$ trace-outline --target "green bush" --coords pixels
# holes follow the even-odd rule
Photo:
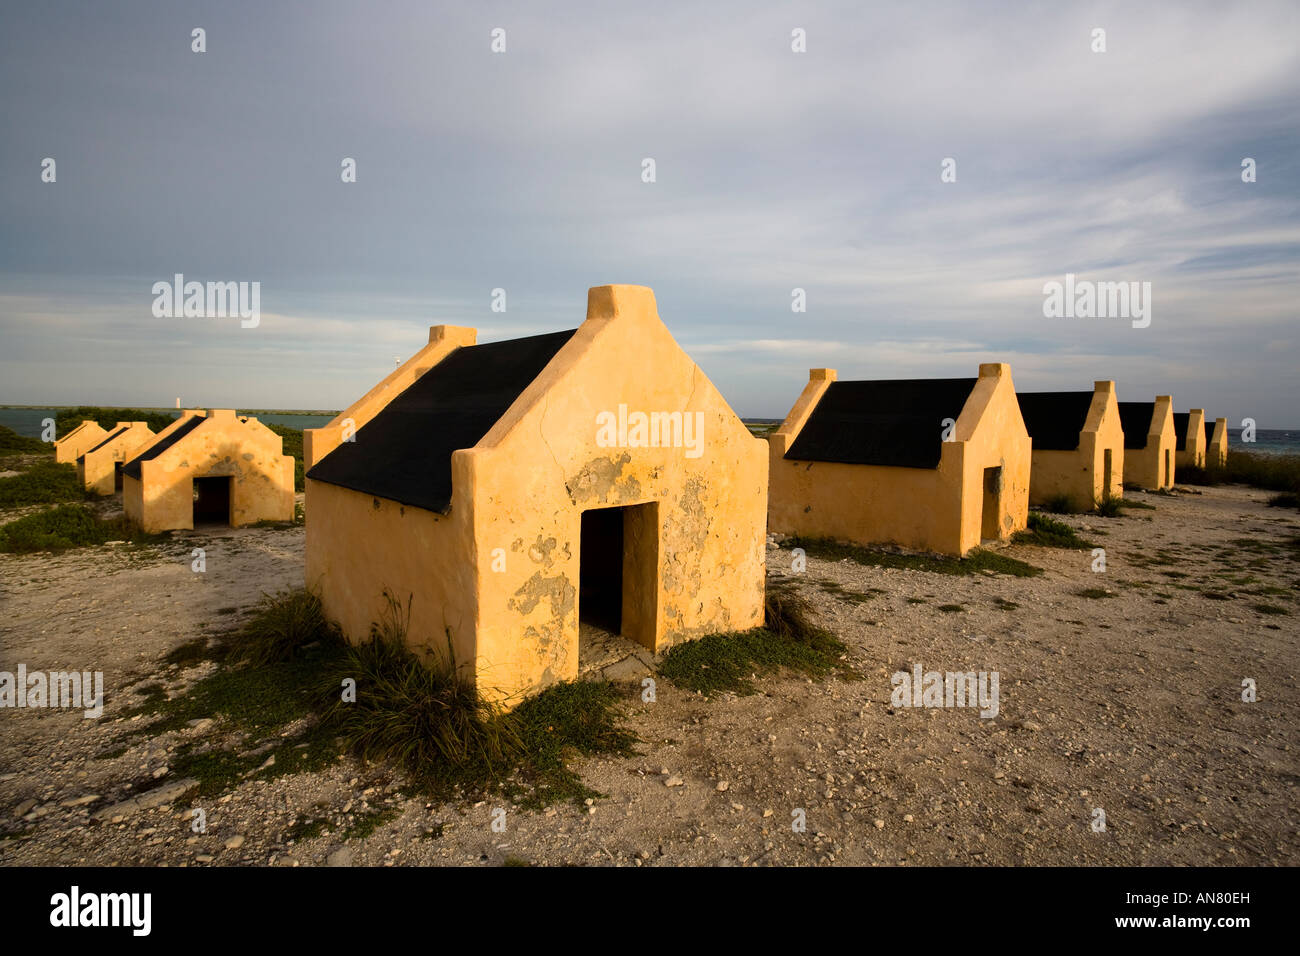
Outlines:
[[[109,520],[100,519],[89,507],[82,505],[61,505],[0,526],[0,552],[13,553],[29,553],[41,551],[59,551],[80,547],[98,545],[110,541],[124,541],[139,543],[156,540],[155,536],[145,534],[127,523],[124,518]]]
[[[0,508],[9,508],[35,504],[47,504],[85,500],[88,496],[77,477],[76,468],[70,464],[60,464],[50,460],[41,460],[20,474],[0,479]]]
[[[0,455],[52,453],[52,443],[43,442],[39,439],[20,435],[12,429],[5,426],[0,426]]]
[[[1018,532],[1012,538],[1013,542],[1051,547],[1074,549],[1082,549],[1094,547],[1091,543],[1079,537],[1073,528],[1063,522],[1038,512],[1031,511],[1028,515],[1026,530]]]

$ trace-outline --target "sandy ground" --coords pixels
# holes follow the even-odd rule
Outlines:
[[[391,772],[346,758],[328,771],[246,782],[220,799],[190,798],[103,816],[103,809],[168,782],[168,754],[181,742],[221,731],[220,722],[140,741],[113,757],[134,687],[157,678],[159,657],[201,633],[219,631],[264,591],[302,584],[302,528],[197,533],[163,547],[134,552],[108,546],[55,556],[0,556],[0,670],[102,669],[108,694],[100,721],[64,710],[0,711],[0,863],[160,865],[499,864],[510,858],[543,865],[1082,864],[1300,864],[1297,834],[1297,633],[1300,523],[1294,511],[1266,508],[1264,492],[1229,486],[1174,497],[1134,495],[1156,507],[1117,519],[1067,518],[1106,551],[1107,570],[1094,573],[1092,553],[1016,545],[1004,552],[1047,570],[1043,577],[950,576],[809,559],[806,572],[792,575],[789,550],[769,550],[770,574],[791,578],[848,646],[861,680],[766,677],[754,696],[704,698],[659,679],[654,703],[628,684],[627,724],[642,740],[635,758],[589,758],[573,765],[601,796],[590,807],[559,806],[535,813],[506,807],[503,831],[491,804],[433,804],[401,794]],[[925,669],[999,672],[1000,712],[989,720],[969,708],[894,708],[890,675],[920,663]],[[350,824],[382,808],[393,817],[368,835],[343,839]],[[287,836],[296,819],[328,818],[324,833],[290,843]],[[190,809],[207,811],[207,833],[192,834]],[[167,681],[169,694],[180,694],[201,669]],[[190,571],[194,546],[206,549],[206,573]],[[1258,683],[1258,701],[1241,700],[1246,677]]]

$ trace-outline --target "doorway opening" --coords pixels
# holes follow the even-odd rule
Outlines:
[[[1109,498],[1112,494],[1113,468],[1113,449],[1108,448],[1104,450],[1102,500]]]
[[[1164,452],[1164,472],[1163,479],[1161,483],[1161,487],[1172,486],[1171,469],[1171,457],[1172,453],[1168,448]]]
[[[120,492],[123,488],[123,472],[124,462],[118,461],[114,463],[114,488],[115,492]]]
[[[193,478],[193,526],[217,523],[227,525],[231,525],[231,495],[233,478],[228,476]]]
[[[657,502],[640,505],[591,509],[581,514],[578,609],[579,625],[579,656],[583,666],[607,659],[616,660],[635,651],[632,641],[654,652],[658,611],[658,580],[659,526]]]
[[[1000,537],[1001,524],[1000,519],[1001,509],[1002,471],[1001,467],[984,468],[983,479],[983,496],[981,530],[981,538],[985,540],[996,539]]]

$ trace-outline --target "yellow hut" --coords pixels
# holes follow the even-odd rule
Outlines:
[[[1226,418],[1218,418],[1214,420],[1212,428],[1207,424],[1207,430],[1209,434],[1206,451],[1206,468],[1223,468],[1227,465],[1228,443],[1228,430]]]
[[[585,320],[578,329],[478,345],[474,329],[439,326],[430,330],[429,345],[325,427],[308,434],[306,577],[331,616],[351,641],[364,641],[392,597],[409,610],[407,641],[420,654],[452,654],[462,673],[485,698],[513,705],[524,695],[578,676],[582,642],[597,634],[621,635],[650,653],[707,633],[751,628],[762,623],[765,567],[766,452],[661,322],[650,288],[618,285],[590,289]]]
[[[1106,497],[1121,498],[1124,461],[1124,435],[1113,381],[1096,381],[1092,392],[1017,392],[1018,404],[1033,445],[1029,500],[1031,505],[1041,505],[1065,498],[1072,511],[1092,511]]]
[[[1174,485],[1176,439],[1171,396],[1158,396],[1154,403],[1138,402],[1120,402],[1119,407],[1125,442],[1124,480],[1126,485],[1149,490],[1168,490]]]
[[[79,456],[103,441],[109,433],[93,420],[83,420],[80,424],[71,430],[62,438],[54,441],[55,461],[59,463],[75,464]]]
[[[1177,468],[1188,467],[1205,468],[1206,459],[1206,444],[1205,414],[1203,409],[1192,409],[1186,413],[1175,413],[1173,417],[1176,441],[1175,454],[1175,463]]]
[[[78,478],[85,490],[106,496],[122,490],[123,484],[122,470],[126,462],[154,438],[154,434],[146,422],[117,422],[115,426],[100,443],[89,449],[77,459]]]
[[[840,382],[834,369],[811,369],[809,382],[783,424],[769,438],[769,530],[795,536],[831,538],[866,545],[894,545],[917,550],[962,555],[986,540],[1005,540],[1026,526],[1032,447],[1018,405],[1008,364],[981,364],[978,378]]]
[[[195,528],[196,524],[217,523],[236,527],[264,520],[292,521],[294,513],[294,460],[283,453],[282,438],[255,418],[237,416],[233,409],[214,409],[207,412],[189,410],[140,449],[123,468],[123,505],[127,517],[148,532]]]

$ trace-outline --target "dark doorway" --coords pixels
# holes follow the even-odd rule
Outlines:
[[[582,512],[581,519],[579,609],[580,620],[597,626],[616,634],[621,632],[623,589],[623,536],[624,513],[622,508],[605,508]]]
[[[193,480],[193,525],[217,523],[229,525],[231,516],[230,512],[232,477],[199,477]]]
[[[1168,486],[1172,487],[1173,482],[1171,475],[1172,470],[1171,461],[1172,453],[1167,448],[1164,452],[1164,475],[1161,483],[1161,487]]]
[[[123,488],[123,472],[124,462],[119,461],[114,463],[114,490],[120,492]]]
[[[1107,448],[1104,452],[1103,479],[1102,500],[1111,497],[1112,493],[1113,469],[1113,449]]]
[[[984,540],[1000,538],[1000,508],[1002,477],[1002,467],[984,468],[982,519],[981,538]]]
[[[580,634],[595,628],[627,638],[651,650],[655,650],[659,624],[659,540],[660,528],[658,503],[651,502],[632,506],[593,509],[581,513],[578,610]]]

